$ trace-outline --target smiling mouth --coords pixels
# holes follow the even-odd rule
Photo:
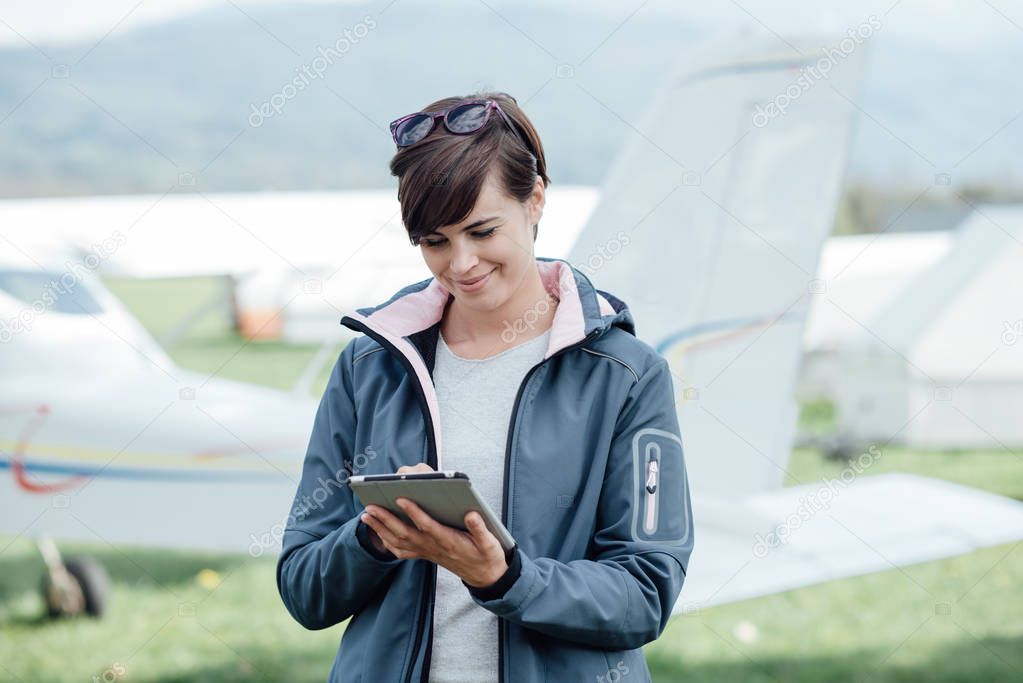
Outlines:
[[[474,279],[466,281],[455,281],[459,284],[465,286],[469,286],[473,284],[477,283],[488,276],[493,270]]]

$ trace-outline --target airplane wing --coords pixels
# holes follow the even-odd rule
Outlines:
[[[880,571],[967,553],[988,546],[1011,542],[1023,538],[1023,503],[990,493],[934,479],[904,474],[881,474],[853,480],[848,484],[841,480],[790,487],[759,493],[743,501],[697,501],[697,541],[691,571],[674,610],[675,614],[784,591],[826,581]]]
[[[629,141],[603,186],[599,203],[568,257],[603,288],[628,302],[639,334],[668,360],[675,380],[676,400],[693,497],[696,536],[689,577],[674,610],[678,612],[945,556],[1023,537],[1023,504],[934,480],[898,475],[859,477],[803,523],[804,499],[818,494],[821,484],[782,488],[798,418],[794,393],[811,296],[826,284],[817,280],[819,254],[832,227],[854,123],[866,44],[843,52],[841,35],[708,44],[699,55],[687,54],[640,117],[630,123]],[[785,543],[775,538],[800,522]]]
[[[179,368],[72,250],[5,227],[2,236],[12,247],[0,253],[0,519],[0,533],[33,537],[43,535],[101,543],[259,552],[279,546],[281,529],[297,484],[317,402],[312,398]]]

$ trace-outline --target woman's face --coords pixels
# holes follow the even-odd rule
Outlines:
[[[467,309],[483,312],[497,309],[511,298],[535,266],[533,232],[533,225],[539,221],[544,203],[544,185],[539,175],[531,198],[524,204],[505,194],[490,173],[485,182],[472,212],[460,223],[441,227],[420,239],[420,248],[425,261],[435,278]]]

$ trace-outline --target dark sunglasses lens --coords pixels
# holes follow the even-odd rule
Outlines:
[[[425,138],[432,128],[433,124],[433,118],[427,115],[421,114],[409,119],[399,125],[395,133],[395,136],[398,146],[407,146],[415,143]]]
[[[485,104],[473,103],[458,106],[453,109],[447,114],[446,118],[448,129],[455,133],[469,133],[480,129],[486,121],[486,115],[487,109]]]

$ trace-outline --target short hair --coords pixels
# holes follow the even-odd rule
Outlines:
[[[463,97],[448,97],[427,105],[420,111],[435,112],[468,99],[493,99],[499,104],[517,130],[511,131],[498,112],[492,112],[483,129],[472,134],[460,135],[450,133],[439,119],[425,140],[397,150],[390,163],[390,173],[399,179],[398,194],[403,222],[412,244],[418,246],[420,238],[443,226],[458,223],[468,217],[476,203],[486,178],[493,169],[498,184],[508,196],[524,203],[532,193],[538,175],[546,187],[550,184],[542,144],[536,129],[512,96],[502,92],[483,91]],[[534,241],[538,229],[534,223]]]

